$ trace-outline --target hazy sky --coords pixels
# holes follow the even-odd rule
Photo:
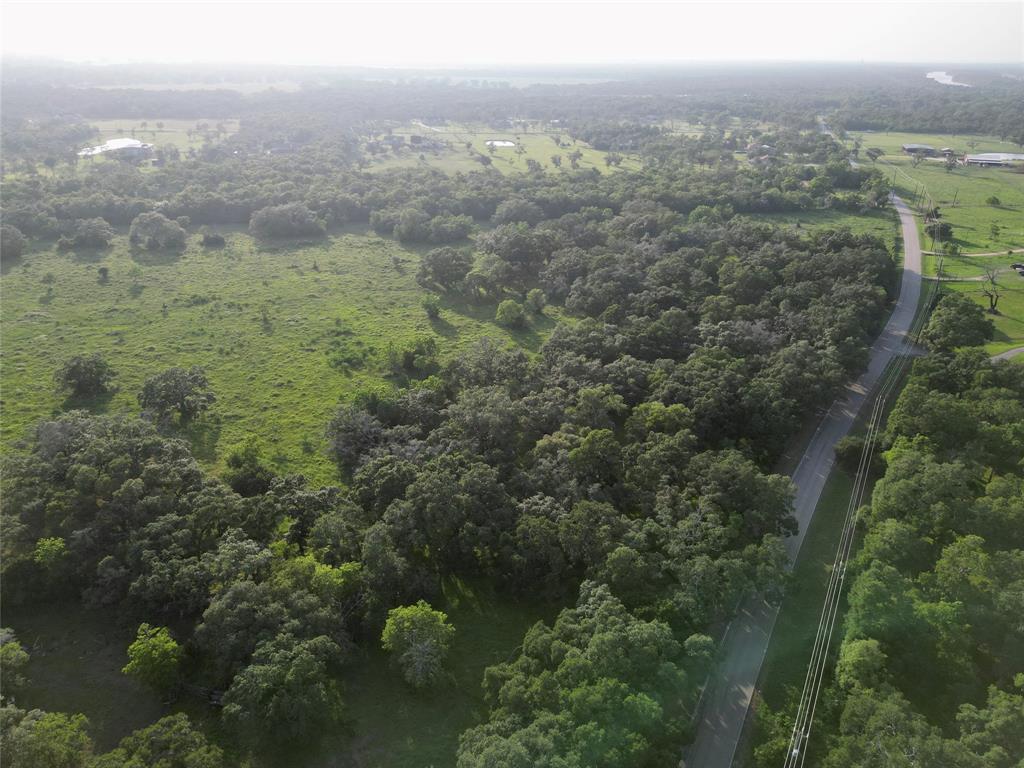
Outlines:
[[[461,66],[495,64],[777,60],[927,62],[1024,62],[1024,0],[1012,2],[729,2],[486,2],[267,3],[151,2],[95,3],[11,2],[2,2],[3,54],[53,57],[81,61],[250,62],[387,66]]]

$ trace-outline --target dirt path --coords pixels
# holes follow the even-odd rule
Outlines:
[[[893,199],[900,218],[905,256],[899,298],[886,326],[871,348],[869,367],[833,404],[822,420],[792,475],[797,491],[794,503],[794,514],[799,523],[799,533],[785,541],[791,562],[795,561],[834,461],[834,445],[850,430],[861,407],[891,361],[904,351],[905,340],[914,320],[921,291],[921,253],[916,224],[909,208],[898,198]],[[740,605],[739,613],[727,630],[722,646],[722,661],[708,684],[695,740],[685,751],[683,765],[689,768],[730,768],[736,751],[778,611],[758,598],[749,598]]]
[[[1008,360],[1024,353],[1024,347],[1013,348],[993,356],[989,359],[994,360]]]

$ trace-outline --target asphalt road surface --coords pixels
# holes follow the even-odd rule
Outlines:
[[[792,564],[795,560],[833,464],[835,444],[849,432],[861,407],[891,361],[903,351],[903,344],[912,326],[921,291],[921,249],[913,215],[901,199],[893,198],[900,218],[904,248],[904,262],[900,293],[895,307],[884,329],[871,348],[869,366],[856,382],[848,385],[823,418],[792,476],[797,489],[794,505],[794,514],[799,523],[799,533],[785,541]],[[684,751],[683,765],[687,768],[730,768],[735,754],[778,611],[754,596],[742,603],[738,614],[727,629],[722,649],[722,660],[709,681],[694,743]]]

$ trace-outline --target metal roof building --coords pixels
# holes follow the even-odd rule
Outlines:
[[[82,157],[98,155],[112,152],[116,152],[131,155],[140,154],[151,149],[153,145],[142,142],[133,138],[118,138],[109,140],[103,144],[93,147],[86,148],[76,153]]]

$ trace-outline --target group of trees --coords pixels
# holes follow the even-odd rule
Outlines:
[[[865,511],[866,531],[861,549],[849,565],[852,575],[842,641],[831,689],[825,693],[811,759],[830,768],[865,768],[885,764],[943,765],[958,768],[1011,768],[1024,756],[1024,633],[1020,620],[1024,590],[1024,483],[1019,472],[1024,452],[1024,379],[1010,362],[990,362],[978,346],[991,332],[979,306],[952,293],[940,301],[924,336],[932,352],[915,362],[912,375],[888,419],[884,472]],[[781,764],[791,729],[781,717],[771,738],[758,747],[759,766]]]
[[[3,589],[6,600],[71,599],[117,606],[138,628],[124,670],[168,697],[211,688],[221,703],[224,732],[244,749],[259,750],[273,740],[310,741],[343,718],[343,678],[362,646],[380,643],[410,687],[446,686],[445,664],[458,631],[440,610],[443,579],[453,575],[487,580],[502,594],[539,593],[568,607],[528,632],[518,654],[486,672],[488,716],[462,737],[458,765],[632,766],[667,762],[686,736],[680,702],[698,685],[715,649],[705,633],[753,589],[775,600],[785,584],[784,537],[794,532],[791,483],[771,471],[790,436],[862,366],[896,284],[896,264],[884,242],[844,230],[808,234],[756,222],[743,214],[824,208],[871,209],[886,205],[886,183],[878,171],[850,167],[844,151],[819,131],[754,127],[755,115],[813,128],[817,104],[781,105],[776,96],[737,97],[742,125],[700,86],[688,107],[706,128],[698,137],[677,136],[642,117],[681,103],[667,84],[641,108],[619,83],[589,88],[567,123],[568,137],[643,156],[640,171],[502,174],[492,168],[453,176],[422,168],[367,173],[359,168],[359,134],[414,107],[436,115],[428,97],[451,98],[452,89],[389,85],[384,95],[343,85],[320,92],[253,97],[243,130],[222,148],[146,170],[114,163],[5,182],[4,260],[25,238],[76,237],[95,244],[110,226],[127,226],[138,248],[180,248],[191,225],[246,224],[259,239],[323,237],[332,226],[359,221],[404,242],[437,244],[421,258],[417,281],[429,291],[492,304],[499,322],[515,329],[552,302],[572,318],[557,325],[535,356],[486,338],[447,359],[430,332],[388,349],[390,371],[403,386],[367,386],[346,399],[325,427],[343,485],[315,488],[298,476],[277,477],[252,440],[230,451],[219,478],[201,468],[172,427],[202,415],[216,400],[201,368],[174,368],[147,379],[137,400],[147,419],[68,412],[46,419],[5,467]],[[920,394],[893,417],[893,435],[919,422],[946,431],[921,443],[895,440],[891,462],[976,484],[981,470],[924,466],[961,461],[939,452],[971,448],[977,463],[1006,472],[998,452],[1021,437],[1006,426],[971,430],[967,418],[1008,419],[1013,396],[967,407],[966,384],[945,395]],[[73,717],[12,709],[4,713],[5,744],[25,755],[47,739],[90,753],[85,724]],[[193,766],[215,766],[223,757],[180,719],[166,719],[128,739],[98,765],[145,764],[162,738],[182,744]],[[947,628],[922,659],[963,652],[947,630],[960,615],[945,605],[939,569],[934,577],[901,572],[900,592],[921,626]],[[970,368],[949,350],[987,333],[952,302],[941,305],[924,340],[949,358],[948,376],[1004,382],[999,369]],[[85,400],[111,390],[116,373],[96,354],[69,360],[57,374],[58,386]],[[85,114],[124,95],[63,94]],[[503,121],[508,94],[467,96]],[[986,579],[1004,587],[1007,558],[991,554]],[[885,633],[864,629],[849,641],[873,640],[892,658]],[[945,497],[918,511],[941,521],[949,512]],[[992,489],[989,523],[1012,508]],[[862,644],[847,652],[851,671],[875,650]],[[263,101],[295,107],[280,119],[259,110]],[[875,722],[862,700],[848,722]],[[916,557],[919,549],[893,546],[893,557]],[[991,530],[964,530],[989,541]]]

